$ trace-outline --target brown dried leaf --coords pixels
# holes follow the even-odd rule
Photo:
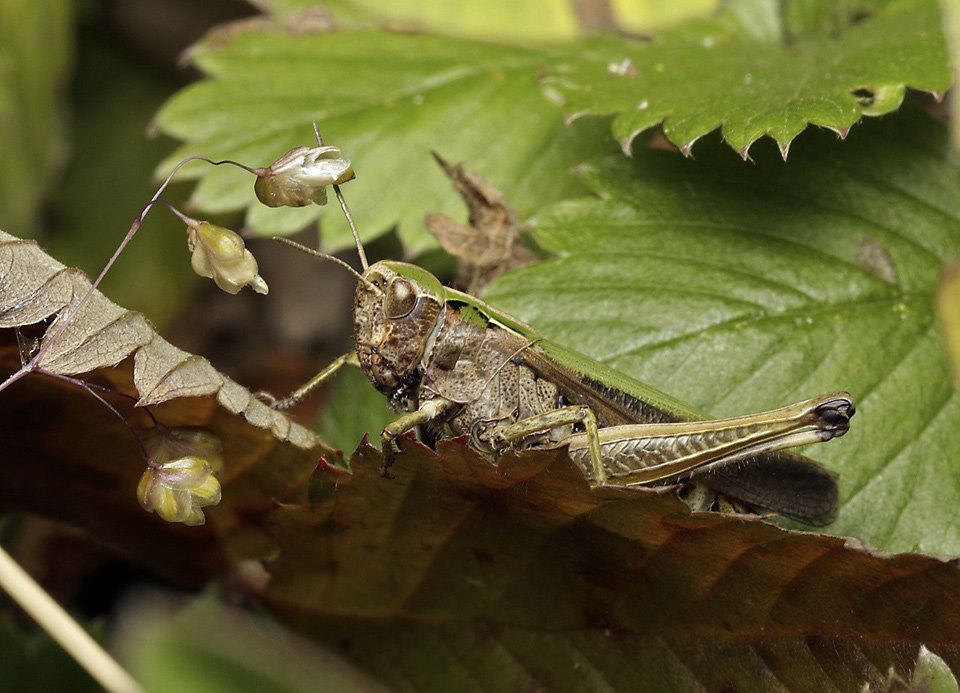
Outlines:
[[[137,484],[145,468],[134,433],[119,419],[75,385],[39,374],[21,379],[0,395],[0,513],[28,512],[56,519],[87,530],[90,534],[175,583],[199,587],[213,576],[226,574],[238,560],[264,557],[276,547],[263,525],[277,501],[305,501],[308,482],[325,448],[304,448],[277,439],[269,430],[252,425],[220,405],[216,396],[179,398],[151,407],[151,412],[167,426],[201,425],[212,431],[223,443],[222,501],[218,506],[205,508],[207,523],[201,528],[168,523],[141,509],[136,496]],[[133,393],[133,359],[126,359],[116,368],[101,369],[83,377],[118,393]],[[104,395],[134,429],[141,430],[153,424],[142,408],[133,406],[134,399],[115,394]],[[9,331],[0,335],[7,343],[0,346],[0,373],[9,373],[19,368],[19,352]]]
[[[64,375],[75,375],[115,366],[131,354],[135,355],[134,378],[141,406],[154,405],[176,398],[215,395],[222,406],[255,426],[269,430],[280,440],[289,441],[301,448],[321,446],[321,442],[313,432],[291,421],[283,414],[266,406],[241,386],[221,374],[205,359],[178,349],[161,338],[143,315],[119,307],[96,290],[75,314],[76,308],[88,293],[90,282],[83,273],[63,265],[45,254],[34,241],[25,241],[0,231],[0,327],[15,327],[31,325],[54,317],[40,343],[41,352],[37,365],[46,371]]]
[[[955,672],[960,664],[960,572],[956,563],[913,554],[885,555],[843,538],[788,531],[759,520],[711,514],[692,514],[670,491],[589,489],[580,472],[564,454],[526,453],[505,456],[495,468],[457,441],[441,441],[437,454],[405,438],[391,481],[379,478],[380,452],[364,445],[352,457],[353,478],[343,478],[327,498],[312,505],[281,505],[270,518],[282,554],[268,566],[274,576],[264,598],[276,614],[345,654],[396,690],[733,690],[748,691],[881,690],[892,673],[909,681],[923,646],[936,653]]]
[[[430,213],[425,219],[425,226],[446,251],[461,260],[460,272],[456,282],[457,286],[475,294],[487,284],[507,271],[537,261],[537,256],[520,242],[515,214],[502,192],[478,174],[463,170],[462,164],[450,165],[436,153],[432,154],[454,184],[467,206],[470,226],[462,225],[443,215]]]

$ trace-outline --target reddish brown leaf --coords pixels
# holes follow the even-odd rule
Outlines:
[[[277,501],[306,500],[306,483],[322,452],[320,448],[302,449],[271,434],[223,408],[214,396],[175,399],[150,409],[167,426],[203,425],[219,436],[224,446],[223,499],[219,506],[206,509],[208,521],[205,527],[187,527],[169,524],[140,508],[136,496],[137,483],[146,466],[133,433],[122,421],[81,388],[48,376],[29,374],[0,395],[0,513],[19,511],[44,515],[88,530],[92,535],[120,548],[135,560],[179,584],[199,585],[228,569],[236,560],[267,555],[276,546],[262,525]],[[128,358],[116,368],[99,370],[87,377],[116,391],[133,394],[133,362]],[[136,397],[105,396],[136,430],[153,425],[142,409],[131,406]],[[0,372],[10,373],[20,364],[17,348],[0,348]]]
[[[922,643],[956,669],[960,628],[960,573],[955,562],[915,555],[885,556],[842,538],[788,531],[760,520],[712,514],[693,514],[668,491],[630,490],[590,491],[580,472],[561,454],[508,454],[496,468],[456,441],[440,442],[438,455],[406,439],[392,481],[379,478],[380,454],[363,445],[352,458],[354,477],[317,505],[283,505],[270,519],[283,553],[269,566],[274,578],[264,599],[277,614],[344,652],[395,688],[412,690],[515,689],[582,690],[856,690],[882,687],[892,670],[908,681]]]

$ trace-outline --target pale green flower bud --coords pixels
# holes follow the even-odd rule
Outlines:
[[[298,147],[290,150],[267,168],[256,170],[258,177],[255,183],[255,193],[262,203],[271,207],[289,206],[300,207],[313,202],[322,206],[327,203],[326,186],[343,184],[355,177],[350,160],[342,157],[340,148],[331,146],[314,147]]]
[[[220,289],[234,295],[244,286],[249,285],[258,293],[264,294],[268,293],[268,286],[258,273],[258,265],[252,253],[246,249],[243,239],[233,231],[204,221],[191,220],[188,224],[188,246],[192,254],[191,263],[194,270],[198,275],[212,278]]]
[[[139,502],[145,510],[156,513],[167,522],[179,522],[193,526],[205,524],[205,517],[201,508],[218,504],[221,498],[221,485],[210,463],[201,457],[189,456],[148,467],[138,483],[137,495]]]

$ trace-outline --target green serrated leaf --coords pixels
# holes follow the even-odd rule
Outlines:
[[[566,171],[585,157],[613,145],[602,138],[604,123],[591,119],[565,129],[553,101],[565,101],[569,114],[616,113],[612,133],[627,147],[637,133],[663,121],[667,137],[685,149],[707,132],[722,126],[726,140],[744,155],[754,140],[769,133],[786,153],[791,140],[811,122],[843,133],[862,116],[886,113],[899,107],[906,85],[942,92],[950,83],[936,2],[902,2],[839,12],[810,2],[779,16],[764,2],[737,2],[714,20],[696,22],[649,43],[607,36],[558,48],[525,48],[424,35],[305,28],[282,19],[213,33],[192,51],[193,61],[211,77],[184,90],[163,108],[156,119],[161,129],[188,142],[161,167],[166,170],[188,153],[235,159],[254,166],[266,165],[292,147],[310,143],[310,121],[317,120],[328,143],[338,144],[353,161],[358,177],[345,191],[367,239],[399,224],[401,237],[414,255],[434,245],[420,224],[426,212],[454,214],[458,204],[430,159],[431,148],[452,161],[464,160],[499,188],[509,191],[522,219],[542,205],[576,193]],[[205,213],[247,208],[249,225],[259,234],[290,233],[321,217],[319,208],[269,210],[254,204],[248,175],[225,167],[212,170],[196,165],[184,174],[202,179],[192,201]],[[325,222],[325,239],[334,247],[349,245],[348,229],[338,213]]]
[[[942,258],[960,255],[960,174],[948,160],[948,140],[942,126],[912,109],[902,116],[868,123],[842,144],[826,133],[810,133],[788,165],[770,148],[758,154],[756,165],[743,162],[715,140],[704,143],[694,163],[674,152],[642,151],[633,162],[617,156],[597,160],[582,168],[585,181],[603,198],[565,202],[536,218],[535,239],[557,257],[509,274],[491,287],[485,298],[544,332],[549,338],[586,353],[718,416],[763,410],[820,393],[846,389],[853,395],[859,410],[845,439],[810,448],[807,453],[840,472],[841,513],[828,532],[857,536],[884,550],[960,554],[960,530],[955,511],[960,501],[960,398],[950,383],[935,315],[935,294]]]
[[[294,146],[312,144],[311,121],[317,121],[326,142],[340,146],[353,163],[358,178],[343,189],[366,240],[398,224],[406,247],[414,254],[436,245],[421,226],[424,214],[435,212],[463,218],[459,201],[429,153],[434,149],[450,162],[465,161],[491,183],[509,192],[522,219],[541,205],[583,190],[567,171],[589,155],[616,147],[606,134],[607,123],[596,119],[566,128],[558,108],[543,97],[536,80],[551,51],[462,41],[434,36],[352,31],[298,35],[277,28],[212,36],[192,51],[194,63],[212,78],[191,85],[168,102],[156,118],[161,129],[188,142],[161,167],[168,171],[184,155],[201,153],[212,158],[228,158],[263,167]],[[320,217],[322,207],[270,210],[255,203],[250,174],[226,166],[212,169],[197,164],[185,173],[202,179],[192,198],[195,205],[206,213],[245,208],[249,210],[248,224],[260,234],[289,233]],[[323,222],[325,238],[332,247],[350,245],[350,234],[339,210]]]
[[[941,93],[952,83],[938,5],[934,0],[902,0],[845,12],[808,2],[782,19],[743,11],[745,3],[736,3],[718,18],[694,23],[647,43],[613,36],[593,40],[579,59],[548,67],[544,81],[566,100],[565,109],[575,115],[594,113],[616,114],[612,131],[626,149],[637,134],[662,122],[665,136],[686,152],[704,134],[722,126],[724,139],[743,156],[757,139],[767,134],[779,144],[785,157],[792,140],[810,123],[844,133],[863,116],[889,113],[900,106],[906,87]]]

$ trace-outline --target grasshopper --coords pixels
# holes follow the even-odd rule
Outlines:
[[[387,260],[367,266],[359,277],[354,306],[356,350],[341,357],[278,406],[287,406],[302,399],[346,364],[358,367],[401,416],[381,431],[384,477],[394,460],[393,440],[420,425],[431,426],[438,437],[467,436],[471,446],[492,461],[506,450],[565,448],[593,486],[630,486],[692,481],[687,498],[694,509],[707,509],[719,493],[817,527],[832,522],[838,509],[835,476],[817,463],[783,449],[828,440],[845,434],[856,407],[845,392],[826,395],[760,414],[714,420],[675,399],[587,357],[549,341],[530,326],[468,294],[443,286],[437,278],[417,265]]]
[[[686,501],[696,511],[715,507],[739,512],[755,505],[812,526],[828,525],[836,516],[838,501],[836,476],[815,462],[784,449],[828,440],[846,434],[856,406],[846,392],[838,392],[759,414],[716,420],[657,390],[574,351],[548,341],[533,328],[473,296],[444,286],[433,274],[413,264],[387,260],[370,265],[337,185],[333,186],[353,231],[363,270],[361,274],[338,259],[282,238],[277,239],[348,268],[358,279],[354,305],[355,350],[339,358],[288,398],[272,404],[280,409],[300,401],[345,365],[358,366],[400,416],[382,430],[383,476],[387,477],[395,456],[394,439],[417,427],[426,426],[436,438],[466,436],[472,448],[493,462],[506,450],[565,448],[593,487],[681,484]]]

